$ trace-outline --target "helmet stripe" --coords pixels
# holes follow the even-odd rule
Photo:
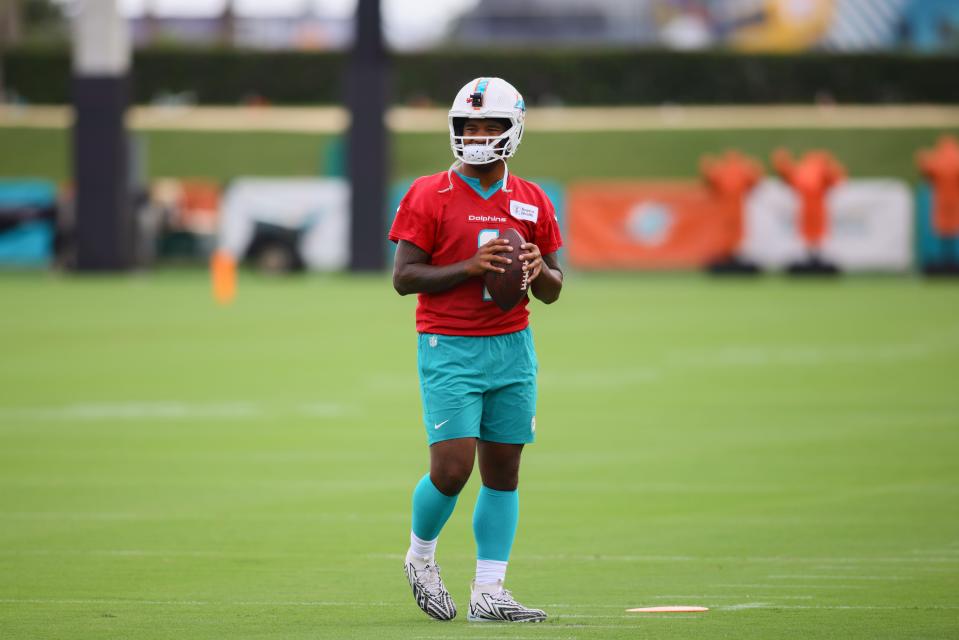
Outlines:
[[[474,94],[478,93],[482,96],[484,95],[490,79],[485,78],[481,78],[477,80],[476,88],[475,86],[474,90]],[[473,106],[474,110],[478,110],[482,107],[474,104]],[[479,103],[482,104],[482,102]]]

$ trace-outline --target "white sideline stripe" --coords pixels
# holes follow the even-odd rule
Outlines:
[[[465,637],[471,640],[528,640],[532,638],[540,638],[544,637],[543,632],[539,632],[531,631],[531,635],[474,635],[471,633],[464,633],[461,635],[431,635],[413,636],[418,640],[464,640]],[[581,640],[581,636],[569,636],[559,635],[555,636],[551,634],[548,636],[550,640]],[[557,631],[562,628],[555,625],[550,624],[548,628],[552,631]],[[477,623],[466,623],[471,627],[477,626]],[[515,631],[512,627],[510,630]]]
[[[0,604],[78,605],[114,605],[187,606],[201,607],[210,606],[239,606],[262,607],[276,606],[291,607],[386,607],[401,606],[400,602],[322,601],[216,601],[194,600],[145,600],[123,599],[51,599],[29,598],[0,598]],[[907,606],[885,605],[783,605],[767,603],[744,603],[735,605],[722,605],[715,609],[722,611],[736,611],[761,608],[791,610],[876,610],[899,611],[910,610],[933,611],[948,611],[959,610],[959,605],[927,605]],[[584,614],[554,614],[556,618],[634,618],[635,616]],[[697,619],[702,616],[670,616],[662,616],[667,619],[680,619],[684,618]],[[627,605],[604,605],[608,606],[623,607]],[[553,608],[561,605],[545,605]]]
[[[468,638],[471,640],[526,640],[534,636],[508,636],[504,635],[486,636],[475,636],[471,633],[458,636],[414,636],[420,640],[463,640],[463,638]],[[550,635],[550,640],[580,640],[575,636],[554,636]],[[555,624],[548,627],[553,630],[557,630]]]
[[[649,596],[653,599],[663,599],[676,600],[685,599],[708,600],[732,598],[733,599],[742,599],[744,596],[739,594],[734,595],[728,594],[723,595],[661,595]],[[808,595],[780,595],[765,595],[745,596],[746,597],[754,597],[763,600],[777,599],[786,600],[812,600],[814,596]]]
[[[871,564],[878,563],[888,564],[909,563],[921,564],[925,563],[936,564],[944,564],[959,563],[959,558],[887,557],[843,557],[835,558],[813,557],[743,556],[692,556],[670,555],[615,555],[543,554],[524,554],[523,559],[539,561],[622,562],[691,562],[695,563],[710,562],[786,563],[817,563],[830,562],[851,565],[863,563]],[[403,559],[403,554],[367,554],[367,558],[384,559]],[[473,558],[473,556],[464,554],[451,554],[445,557],[456,559]]]
[[[203,486],[208,488],[247,489],[251,487],[283,490],[281,489],[333,490],[361,494],[385,491],[395,491],[397,482],[384,480],[380,481],[332,480],[313,479],[298,481],[275,481],[267,477],[261,478],[238,480],[203,480]],[[30,478],[7,477],[2,479],[4,486],[45,487],[115,487],[128,488],[133,486],[154,488],[159,481],[166,487],[196,487],[198,481],[188,478],[182,479],[167,475],[153,475],[142,477],[123,477],[121,481],[103,481],[97,478],[81,477],[58,477],[38,476]],[[162,514],[164,518],[212,519],[222,517],[217,515],[193,514]],[[247,519],[266,518],[276,518],[273,514],[264,516],[247,514],[239,516]],[[295,516],[285,515],[285,520]],[[204,460],[199,456],[198,461]]]
[[[371,606],[399,606],[398,602],[361,602],[339,601],[214,601],[192,600],[146,600],[124,599],[33,599],[2,598],[0,604],[73,604],[96,605],[147,605],[170,606],[295,606],[310,607]]]
[[[0,556],[10,557],[23,556],[104,556],[135,557],[162,557],[173,556],[196,557],[215,557],[219,558],[236,556],[230,552],[207,551],[160,551],[138,550],[24,550],[20,551],[14,550],[1,550]],[[251,554],[238,554],[244,558]]]
[[[141,550],[137,549],[95,550],[48,550],[42,549],[18,550],[2,549],[0,553],[0,557],[16,557],[20,556],[35,557],[47,556],[136,557],[151,557],[164,558],[168,557],[217,558],[292,558],[315,557],[315,554],[305,553],[263,552],[264,553],[196,550]],[[338,569],[313,569],[317,571],[338,571]]]
[[[844,575],[840,576],[836,575],[800,574],[791,574],[789,575],[769,575],[768,578],[773,579],[792,579],[851,580],[876,581],[897,581],[914,579],[912,576],[862,576]]]
[[[756,602],[754,603],[746,603],[729,605],[725,605],[715,608],[725,611],[738,611],[743,610],[765,608],[775,606],[769,603]]]
[[[560,626],[560,628],[571,629],[614,629],[621,630],[633,628],[639,625],[631,625],[627,624],[615,625],[581,624],[574,624],[558,625],[554,624],[549,626],[552,627]],[[637,621],[648,620],[651,618],[674,620],[687,620],[702,619],[701,615],[689,615],[675,614],[634,616]]]
[[[873,610],[896,611],[934,611],[941,610],[946,611],[959,610],[959,605],[925,605],[907,606],[885,605],[784,605],[768,604],[761,608],[792,610]],[[725,607],[718,607],[717,610],[729,610]]]
[[[567,608],[571,609],[582,608],[590,609],[605,608],[611,608],[618,609],[624,606],[620,604],[581,604],[559,603],[547,603],[539,606],[560,609]]]
[[[340,403],[309,402],[286,406],[265,407],[254,403],[240,402],[212,403],[194,403],[175,401],[158,401],[154,402],[120,402],[80,403],[54,407],[14,407],[0,408],[0,419],[37,421],[44,420],[76,421],[109,420],[162,419],[172,420],[202,418],[243,419],[260,417],[290,411],[303,416],[319,418],[340,417],[357,411],[358,407]]]
[[[258,415],[260,410],[254,405],[246,403],[198,404],[177,402],[146,402],[142,403],[87,403],[75,404],[58,407],[29,407],[0,409],[0,417],[7,419],[34,420],[114,420],[156,418],[164,419],[205,418],[246,418]]]
[[[770,584],[754,583],[752,584],[713,584],[708,586],[714,587],[729,588],[750,588],[773,589],[796,589],[800,590],[805,589],[865,589],[864,585],[853,585],[833,584],[827,585],[805,584]]]
[[[600,389],[607,389],[632,386],[657,381],[663,377],[660,370],[648,367],[628,369],[608,369],[584,370],[573,372],[549,372],[541,374],[539,384],[546,390],[581,390],[593,388]]]
[[[409,520],[409,514],[367,513],[306,513],[279,515],[275,514],[186,514],[106,512],[12,512],[6,513],[0,512],[0,520],[85,520],[150,521],[189,520],[272,521],[314,521],[340,523],[399,522]]]
[[[725,367],[740,366],[744,367],[819,366],[830,364],[868,364],[907,361],[926,357],[934,352],[934,345],[888,345],[881,348],[870,349],[862,348],[841,348],[831,351],[824,348],[726,348],[711,352],[675,352],[666,356],[669,364],[679,367]]]
[[[848,564],[871,563],[959,563],[959,558],[880,557],[876,558],[856,558],[852,557],[836,558],[808,557],[790,557],[708,556],[696,557],[692,556],[622,555],[533,555],[523,555],[524,558],[542,561],[567,560],[580,561],[645,562],[707,562],[711,561],[734,562],[773,563],[801,563],[830,561]]]
[[[646,620],[651,618],[660,619],[694,619],[701,618],[703,614],[684,614],[680,613],[650,614],[646,613],[641,615],[634,614],[610,614],[606,615],[590,614],[559,614],[550,614],[550,619],[560,623],[564,620],[569,618],[574,619],[604,619],[608,620],[617,619],[627,619],[634,620],[638,618]]]
[[[550,616],[553,620],[560,619],[627,619],[637,617],[633,615],[623,614],[576,614],[561,613],[557,614]]]

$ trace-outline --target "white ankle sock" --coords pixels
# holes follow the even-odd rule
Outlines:
[[[438,538],[430,541],[423,540],[418,537],[411,531],[410,538],[410,544],[409,553],[419,558],[434,558],[436,546]]]
[[[508,562],[478,559],[476,565],[475,584],[491,585],[505,580]]]

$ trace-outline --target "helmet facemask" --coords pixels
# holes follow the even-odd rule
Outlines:
[[[454,155],[465,164],[474,165],[483,165],[513,157],[522,135],[522,123],[515,123],[512,118],[492,118],[502,123],[506,127],[505,131],[497,136],[463,136],[464,126],[468,118],[461,116],[450,116],[449,121],[451,145]]]

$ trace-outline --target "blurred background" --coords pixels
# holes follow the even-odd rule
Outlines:
[[[509,170],[541,184],[557,208],[567,284],[557,305],[530,304],[540,363],[537,444],[524,455],[522,521],[509,574],[520,601],[548,608],[552,623],[508,631],[516,638],[830,638],[957,638],[956,595],[959,575],[959,294],[959,9],[950,0],[0,0],[0,576],[0,637],[456,638],[467,625],[426,625],[399,571],[409,532],[409,494],[427,464],[416,370],[415,300],[390,288],[388,226],[411,180],[451,166],[446,113],[457,90],[475,76],[503,76],[523,93],[528,109],[524,139]],[[471,578],[475,560],[470,521],[476,478],[465,491],[439,545],[445,579],[458,599]],[[636,618],[628,606],[708,605],[708,617]]]
[[[522,90],[530,109],[526,141],[513,169],[542,183],[561,212],[571,267],[587,269],[710,269],[741,273],[762,269],[950,272],[959,254],[955,154],[959,90],[951,79],[959,68],[959,6],[947,0],[599,0],[592,2],[461,0],[440,3],[384,0],[371,17],[370,45],[359,46],[356,0],[223,1],[131,0],[103,5],[62,0],[5,0],[0,17],[0,207],[0,265],[77,267],[76,177],[104,151],[102,134],[91,133],[89,151],[82,144],[83,77],[102,77],[95,58],[98,44],[116,59],[112,107],[123,128],[111,132],[115,167],[102,170],[127,184],[107,220],[123,237],[112,241],[120,269],[177,263],[204,265],[217,250],[266,270],[385,268],[390,247],[369,240],[384,234],[397,203],[412,179],[447,167],[445,110],[455,89],[474,76],[500,74]],[[353,114],[367,141],[350,139],[350,112],[362,106],[370,115]],[[357,184],[367,184],[372,198],[350,203]],[[366,170],[349,181],[351,156]],[[80,27],[85,7],[92,30]],[[93,72],[82,69],[92,54]]]

